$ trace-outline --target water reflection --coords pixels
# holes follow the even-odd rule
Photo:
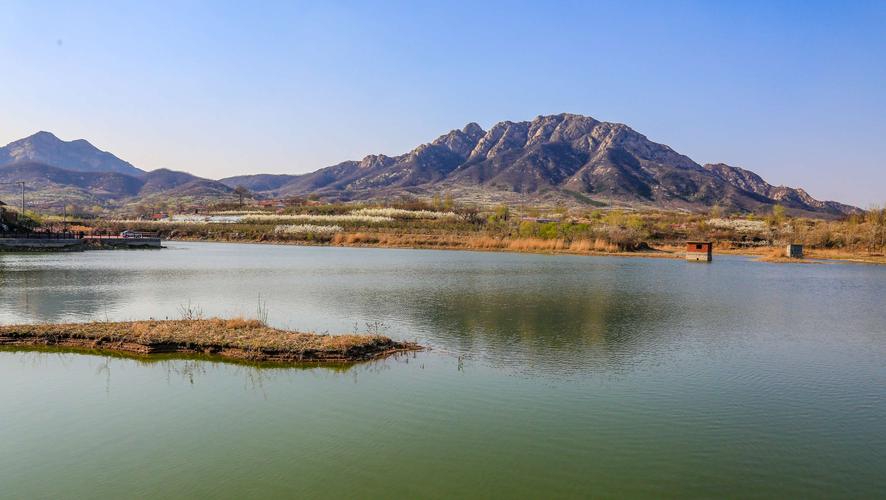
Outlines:
[[[283,364],[253,363],[225,360],[201,356],[184,357],[179,355],[138,356],[79,349],[0,347],[0,356],[19,362],[21,366],[33,369],[55,370],[60,366],[66,369],[76,364],[86,362],[92,363],[94,375],[103,380],[107,392],[111,392],[114,371],[118,365],[125,370],[130,370],[134,367],[147,368],[163,374],[167,383],[184,383],[190,385],[200,383],[201,379],[214,377],[217,371],[223,371],[227,376],[243,379],[243,390],[262,392],[266,383],[295,375],[299,372],[311,372],[328,376],[345,377],[357,384],[363,376],[377,374],[391,369],[399,364],[408,364],[419,359],[421,352],[398,353],[382,359],[350,364]],[[122,390],[131,390],[124,386]]]
[[[596,364],[608,365],[625,359],[626,354],[643,350],[650,343],[664,343],[674,332],[667,327],[677,322],[682,309],[679,299],[663,294],[640,297],[629,291],[590,290],[585,293],[541,293],[537,289],[496,292],[492,290],[459,289],[432,292],[424,297],[404,293],[391,307],[408,314],[411,322],[430,335],[429,341],[459,355],[482,356],[499,364],[545,367],[552,369],[591,367]],[[394,317],[398,312],[385,309],[384,315]]]
[[[279,368],[166,357],[142,359],[52,351],[0,352],[0,413],[0,484],[11,497],[233,496],[298,497],[311,495],[389,497],[394,490],[412,498],[439,491],[440,496],[579,497],[591,490],[600,496],[714,497],[743,488],[773,497],[843,496],[874,497],[883,490],[886,359],[886,267],[764,265],[725,257],[703,267],[682,262],[519,255],[233,245],[174,244],[165,252],[91,252],[73,255],[0,255],[0,322],[177,316],[178,307],[189,301],[209,315],[252,314],[259,293],[267,300],[273,325],[318,331],[344,332],[380,322],[391,337],[421,341],[433,350],[351,367]],[[391,470],[410,481],[392,486]]]
[[[38,260],[27,266],[9,266],[3,271],[3,258],[0,256],[0,295],[4,302],[4,309],[0,315],[0,320],[27,322],[57,322],[73,320],[102,319],[108,318],[120,302],[132,299],[132,291],[125,286],[117,286],[113,284],[125,284],[128,280],[125,273],[98,274],[87,270],[44,268]],[[21,256],[24,262],[29,263],[28,256]],[[4,314],[12,318],[4,318]]]
[[[820,325],[829,324],[861,332],[881,332],[886,315],[878,301],[884,291],[884,269],[858,266],[772,266],[725,258],[710,266],[692,266],[679,261],[590,258],[503,254],[175,243],[170,251],[1,256],[0,322],[114,320],[178,317],[181,304],[192,303],[208,315],[253,316],[258,295],[267,300],[272,325],[329,334],[365,330],[365,324],[385,324],[382,333],[404,340],[416,340],[454,358],[514,369],[556,373],[630,369],[649,360],[660,362],[676,350],[696,349],[716,352],[759,336],[803,337],[820,331]],[[872,349],[883,351],[882,343],[871,336]],[[839,300],[840,309],[820,307]]]

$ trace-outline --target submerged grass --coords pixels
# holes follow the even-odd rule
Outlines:
[[[0,346],[48,346],[73,347],[141,354],[173,353],[205,354],[247,361],[292,362],[353,362],[377,358],[393,353],[421,349],[417,344],[398,342],[380,335],[326,335],[288,331],[270,327],[258,320],[210,318],[206,319],[157,320],[122,322],[106,322],[14,325],[0,326]]]

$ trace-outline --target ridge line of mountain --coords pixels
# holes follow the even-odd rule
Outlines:
[[[802,189],[770,185],[754,172],[720,163],[700,165],[665,145],[655,143],[624,124],[598,121],[590,117],[563,113],[521,122],[502,121],[485,131],[475,122],[451,131],[398,156],[368,155],[361,160],[350,160],[306,174],[250,174],[220,179],[230,187],[240,185],[269,196],[317,194],[338,199],[360,199],[376,195],[389,196],[399,189],[420,195],[444,189],[474,194],[470,188],[479,186],[488,190],[517,192],[519,197],[558,190],[568,198],[583,197],[598,198],[677,208],[695,208],[719,205],[731,210],[752,211],[779,203],[801,212],[818,212],[837,215],[859,212],[859,208],[837,202],[816,200]]]
[[[512,202],[530,197],[538,201],[586,203],[615,200],[635,205],[696,210],[718,205],[728,210],[759,212],[779,203],[799,213],[840,216],[861,211],[843,203],[816,200],[802,189],[770,185],[754,172],[722,163],[701,165],[663,144],[655,143],[624,124],[599,121],[587,116],[566,114],[539,116],[530,121],[501,121],[487,130],[472,122],[398,156],[368,155],[360,160],[349,160],[305,174],[253,174],[230,177],[216,181],[166,169],[146,172],[83,140],[63,141],[48,132],[40,132],[0,148],[0,182],[14,173],[47,190],[84,190],[79,196],[95,199],[98,203],[165,194],[198,198],[228,195],[241,184],[261,197],[316,196],[332,200],[354,200],[382,198],[407,194],[422,196],[447,191],[467,201]],[[132,180],[93,174],[116,174],[136,179]],[[58,170],[40,169],[41,164]]]

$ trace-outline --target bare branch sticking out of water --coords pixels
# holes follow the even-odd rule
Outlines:
[[[203,313],[201,308],[197,305],[193,305],[189,299],[186,305],[181,303],[178,308],[180,317],[182,320],[191,321],[203,319]]]

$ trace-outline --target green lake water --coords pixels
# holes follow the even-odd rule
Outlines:
[[[0,351],[0,498],[259,497],[393,498],[726,497],[886,497],[886,267],[842,264],[767,264],[716,255],[713,264],[691,264],[677,260],[573,257],[489,253],[214,244],[172,242],[164,251],[100,251],[71,254],[0,254],[0,323],[176,318],[187,304],[209,316],[255,316],[259,301],[266,303],[270,323],[276,326],[330,333],[370,330],[428,345],[432,350],[346,368],[264,368],[202,360],[166,358],[147,360],[65,352]]]

